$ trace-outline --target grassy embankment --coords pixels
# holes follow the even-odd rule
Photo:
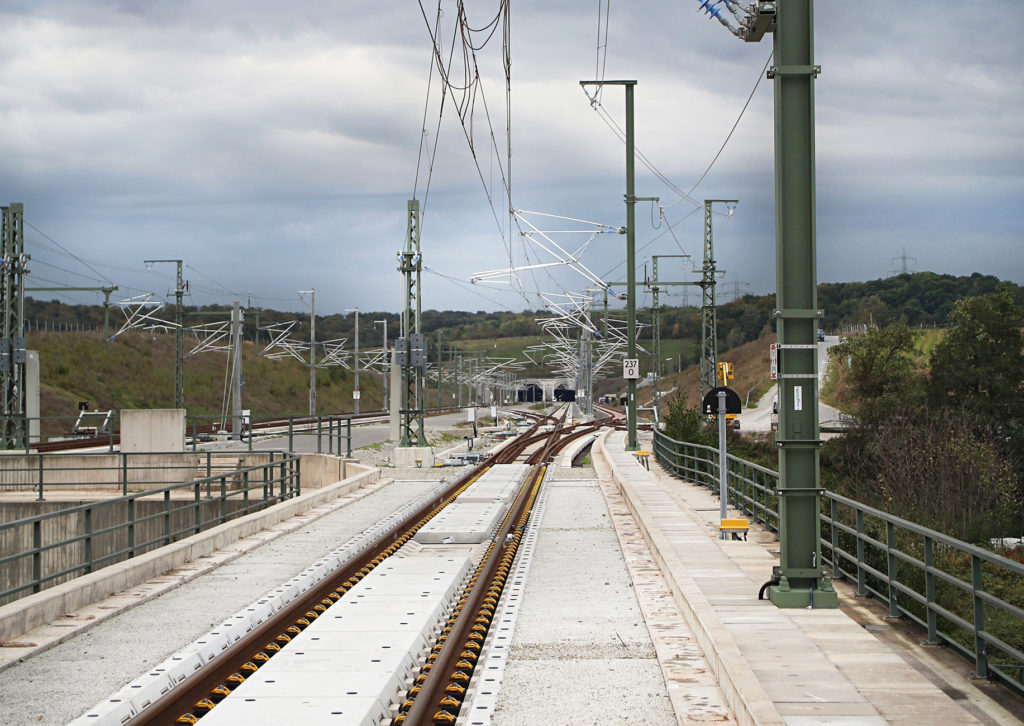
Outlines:
[[[768,347],[776,340],[773,333],[755,341],[751,341],[731,350],[719,353],[718,361],[733,363],[735,374],[729,385],[740,397],[742,402],[746,402],[749,391],[749,406],[754,407],[762,395],[772,388],[772,382],[768,377],[770,352]],[[682,372],[662,378],[660,387],[663,395],[663,414],[667,412],[667,398],[674,396],[676,392],[684,393],[690,405],[697,406],[700,402],[700,373],[699,364],[686,367]],[[653,388],[644,386],[639,395],[640,406],[650,406],[653,395]],[[668,397],[663,394],[674,389]]]
[[[172,407],[174,380],[174,335],[128,333],[107,344],[98,332],[29,333],[28,348],[40,351],[41,417],[77,416],[78,401],[88,401],[92,410]],[[246,383],[242,404],[257,418],[285,414],[303,415],[308,412],[309,390],[309,368],[295,359],[269,360],[258,356],[259,350],[253,342],[243,342],[242,368]],[[186,359],[184,363],[185,404],[189,416],[214,416],[220,412],[226,389],[229,356],[224,352],[206,352]],[[317,410],[324,415],[353,412],[353,372],[334,366],[317,371]],[[381,376],[363,372],[360,377],[360,411],[381,410]],[[74,421],[48,422],[43,433],[67,433]],[[190,347],[186,338],[186,354]]]
[[[849,411],[853,409],[856,403],[850,391],[845,377],[846,365],[845,361],[836,361],[831,365],[823,385],[821,393],[821,400],[825,403],[843,411]],[[929,367],[929,360],[935,347],[942,339],[945,334],[945,329],[932,328],[911,331],[915,334],[914,344],[913,365],[916,370],[927,371]]]

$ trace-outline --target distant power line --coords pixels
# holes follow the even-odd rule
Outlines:
[[[903,247],[901,255],[890,259],[896,267],[889,270],[888,275],[890,277],[918,271],[907,264],[911,260],[915,263],[919,262],[916,257],[907,257],[905,247]]]

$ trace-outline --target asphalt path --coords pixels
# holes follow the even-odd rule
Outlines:
[[[744,410],[739,416],[741,431],[767,432],[771,430],[771,413],[773,400],[778,390],[777,385],[762,396],[756,407]],[[818,385],[819,391],[823,383],[827,370],[829,358],[828,350],[839,342],[839,336],[825,336],[824,342],[818,342]],[[834,408],[819,401],[819,423],[839,418],[839,412]]]

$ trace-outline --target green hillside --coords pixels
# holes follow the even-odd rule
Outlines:
[[[41,351],[42,416],[74,416],[79,401],[88,401],[93,409],[172,406],[173,400],[173,335],[130,332],[109,343],[102,341],[103,307],[26,299],[25,316],[29,348]],[[925,272],[866,282],[820,284],[818,305],[826,312],[822,325],[831,332],[866,323],[900,321],[911,326],[946,325],[955,300],[988,294],[1002,284],[1019,304],[1024,304],[1024,288],[979,274],[956,277]],[[527,362],[519,377],[544,376],[545,368],[527,359],[523,351],[542,341],[536,319],[545,315],[544,311],[501,312],[427,311],[422,316],[430,360],[437,361],[439,337],[442,362],[449,367],[456,356],[463,358],[463,372],[470,371],[475,357],[516,358]],[[256,417],[308,411],[309,369],[296,359],[270,361],[257,355],[269,339],[256,329],[276,321],[299,320],[290,337],[308,340],[308,318],[271,310],[251,310],[246,312],[242,370],[246,378],[245,405]],[[651,308],[638,309],[641,371],[659,370],[664,376],[678,375],[698,362],[702,317],[697,307],[662,307],[659,317],[661,356],[655,360]],[[728,351],[754,342],[733,355],[738,363],[751,359],[751,371],[741,371],[751,386],[761,377],[761,361],[773,330],[774,295],[747,296],[717,307],[718,347],[722,359],[727,361]],[[199,354],[185,361],[185,399],[189,415],[218,415],[225,402],[227,356],[224,352]],[[318,411],[325,414],[352,412],[353,374],[338,367],[318,371]],[[364,312],[359,345],[364,349],[381,346],[382,329],[366,322],[387,319],[389,340],[398,337],[398,316],[391,313]],[[354,315],[333,314],[317,317],[317,336],[322,340],[349,338],[346,348],[352,348]],[[380,376],[361,374],[361,411],[381,410]],[[225,306],[185,309],[185,325],[209,322],[213,311],[229,316]],[[622,381],[611,379],[596,384],[595,395],[619,390]],[[938,341],[938,334],[923,337],[924,354]],[[437,400],[431,388],[427,401]]]
[[[110,342],[104,342],[100,332],[40,332],[28,334],[28,347],[40,352],[41,413],[43,417],[72,416],[77,414],[78,402],[85,401],[95,410],[134,408],[168,408],[174,405],[174,336],[166,334],[127,333]],[[272,360],[259,357],[255,343],[245,342],[243,346],[244,404],[257,418],[280,414],[304,414],[308,412],[309,386],[309,369],[294,359]],[[185,404],[189,415],[216,416],[222,409],[226,387],[228,356],[222,352],[200,353],[184,361]],[[318,370],[317,383],[318,411],[323,414],[352,412],[353,374],[339,367]],[[380,376],[360,373],[361,411],[382,409]],[[70,427],[65,423],[51,423],[47,428],[51,434]]]

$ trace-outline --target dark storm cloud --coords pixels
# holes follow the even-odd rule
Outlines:
[[[484,99],[504,158],[504,94],[497,40],[478,55],[486,98],[477,96],[464,133],[452,111],[464,98],[449,92],[434,166],[417,158],[422,136],[432,152],[440,97],[436,70],[423,132],[430,44],[419,5],[410,3],[146,2],[76,2],[0,2],[0,17],[8,31],[0,51],[0,203],[24,200],[29,220],[126,285],[147,290],[154,277],[130,274],[146,256],[178,257],[218,282],[197,284],[196,302],[251,290],[284,308],[296,289],[318,287],[318,308],[399,308],[399,286],[393,258],[405,234],[405,206],[414,188],[424,203],[424,257],[435,271],[464,280],[474,272],[508,265],[508,245],[521,262],[525,244],[509,236],[499,162],[491,152]],[[983,272],[1024,280],[1019,202],[1024,189],[1024,86],[1020,41],[1011,22],[1016,3],[988,0],[969,4],[946,1],[918,6],[822,2],[816,4],[816,59],[824,68],[816,85],[819,266],[822,281],[883,276],[903,247],[925,268],[945,272]],[[613,224],[623,224],[623,146],[590,106],[578,83],[595,75],[596,8],[564,0],[512,4],[512,205]],[[637,144],[675,184],[687,189],[700,177],[732,125],[770,52],[769,43],[743,44],[695,12],[696,3],[662,2],[641,7],[612,4],[605,77],[637,79]],[[736,197],[742,201],[733,218],[717,218],[716,253],[722,267],[760,293],[774,289],[771,83],[763,80],[739,128],[694,197]],[[638,193],[662,197],[666,220],[648,207],[638,210],[638,242],[649,254],[700,253],[701,212],[677,224],[678,245],[664,227],[694,209],[638,164]],[[495,299],[518,310],[537,299],[427,275],[426,305],[441,308],[493,308]],[[598,274],[614,269],[621,258],[621,238],[604,235],[589,247],[583,261]],[[563,271],[523,273],[527,287],[582,289],[586,283]],[[622,124],[622,90],[609,88],[602,96],[605,111]],[[483,25],[497,7],[497,1],[467,5],[473,25]],[[447,9],[441,38],[447,58],[455,8]],[[67,267],[75,264],[39,249],[36,259]],[[464,77],[456,54],[454,83]]]

